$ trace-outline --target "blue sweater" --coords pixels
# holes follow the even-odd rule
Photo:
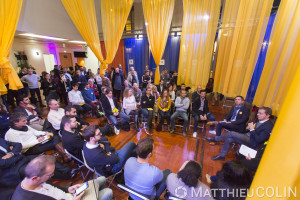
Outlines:
[[[91,88],[88,89],[90,90],[83,89],[81,92],[83,97],[86,102],[88,102],[95,101],[96,99],[95,93],[93,89]]]

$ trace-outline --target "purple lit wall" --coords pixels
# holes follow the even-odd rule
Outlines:
[[[56,47],[54,43],[48,43],[48,47],[49,53],[54,55],[54,61],[56,65],[58,65],[58,61],[56,51]]]

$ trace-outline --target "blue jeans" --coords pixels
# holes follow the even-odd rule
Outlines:
[[[134,153],[135,153],[136,144],[132,141],[128,143],[124,148],[119,150],[115,152],[118,156],[120,160],[119,161],[118,163],[114,164],[112,169],[111,171],[112,173],[116,173],[120,171],[123,167],[128,158]]]
[[[159,115],[160,113],[161,119],[161,125],[165,124],[164,123],[164,119],[166,118],[167,120],[167,124],[170,125],[170,112],[171,110],[166,111],[168,112],[163,112],[162,110],[158,110]]]
[[[122,112],[120,112],[118,116],[119,117],[123,119],[121,122],[121,125],[123,125],[130,120],[130,117],[124,113]],[[115,125],[113,126],[117,126],[118,122],[116,116],[112,115],[109,116],[110,121]]]
[[[166,180],[169,174],[173,172],[169,169],[167,169],[163,171],[163,177],[162,181],[161,181],[155,185],[156,189],[156,196],[158,200],[159,198],[164,191],[166,187]]]
[[[148,128],[151,129],[152,125],[152,120],[154,111],[152,110],[148,110],[147,108],[143,108],[142,107],[141,112],[143,116],[143,117],[147,119]]]
[[[193,115],[194,121],[194,126],[193,131],[195,132],[197,131],[197,127],[199,122],[200,120],[201,122],[200,117],[199,115]],[[211,121],[215,121],[215,117],[209,112],[206,116],[207,116],[207,120]],[[214,130],[215,126],[216,125],[211,125],[210,128],[210,130]]]
[[[175,120],[178,116],[179,117],[183,118],[184,122],[183,127],[183,132],[187,131],[186,130],[187,125],[188,121],[188,117],[186,112],[184,111],[176,111],[176,113],[175,111],[171,117],[171,128],[174,129],[175,129]]]
[[[223,157],[225,157],[229,150],[232,143],[244,144],[245,145],[249,146],[250,144],[250,138],[247,134],[243,134],[236,132],[232,131],[230,132],[225,134],[221,136],[216,136],[215,139],[216,141],[220,141],[225,140],[225,142],[221,151],[219,155]]]

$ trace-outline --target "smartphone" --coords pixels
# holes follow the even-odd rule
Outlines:
[[[77,190],[76,188],[76,195],[78,195],[84,191],[88,188],[88,182],[83,183]]]

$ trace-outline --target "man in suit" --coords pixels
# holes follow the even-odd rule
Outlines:
[[[262,107],[258,109],[257,118],[258,120],[256,124],[252,122],[248,124],[247,129],[250,131],[245,134],[232,131],[221,136],[216,136],[215,138],[211,138],[205,137],[209,141],[214,141],[218,142],[224,140],[225,140],[225,142],[221,151],[219,155],[212,157],[212,160],[224,160],[226,155],[229,150],[232,143],[243,144],[251,148],[255,149],[261,145],[269,139],[272,130],[274,125],[269,119],[272,114],[272,110],[270,108],[266,107]]]
[[[206,92],[205,90],[201,90],[201,86],[199,86],[198,85],[197,90],[195,95],[195,91],[192,96],[192,115],[194,119],[194,130],[193,137],[196,138],[197,136],[197,127],[200,120],[203,121],[209,120],[214,121],[215,121],[215,117],[210,113],[209,112],[208,101],[206,98]],[[214,125],[211,125],[209,133],[213,133],[214,129]]]
[[[165,86],[164,81],[162,78],[160,81],[160,84],[155,87],[157,87],[157,91],[159,92],[160,95],[162,92],[164,88],[165,90]]]
[[[223,128],[224,128],[230,131],[235,131],[241,133],[243,133],[245,130],[247,121],[249,120],[250,111],[249,108],[245,107],[244,104],[244,98],[241,96],[237,96],[234,100],[235,104],[231,109],[228,115],[225,117],[224,122],[222,122],[218,123],[216,130],[216,135],[219,136],[221,135],[221,132]]]
[[[104,95],[101,97],[101,101],[103,109],[105,113],[106,117],[108,117],[110,121],[114,124],[116,134],[118,135],[120,132],[120,125],[123,125],[130,120],[130,117],[121,111],[121,109],[117,102],[116,98],[113,98],[112,95],[112,90],[108,88],[106,91],[106,95]],[[117,118],[117,117],[122,118],[122,120],[119,124]]]
[[[76,70],[76,74],[74,78],[73,77],[73,82],[72,87],[74,83],[77,83],[79,85],[79,89],[80,91],[84,89],[84,84],[87,83],[86,77],[81,74],[80,70]]]

